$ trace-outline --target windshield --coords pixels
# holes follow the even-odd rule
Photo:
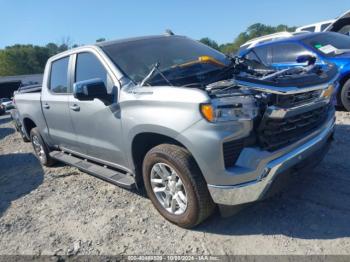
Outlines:
[[[337,55],[338,54],[337,50],[345,50],[349,51],[350,47],[350,37],[345,35],[334,33],[323,33],[321,34],[317,34],[314,36],[304,39],[303,42],[307,45],[329,57],[333,57]]]
[[[193,40],[184,37],[176,36],[171,36],[167,37],[159,37],[121,42],[103,46],[100,46],[122,72],[136,83],[140,83],[149,73],[157,62],[159,64],[159,69],[168,80],[174,85],[182,85],[199,82],[208,77],[229,64],[230,60],[223,54],[205,45]],[[160,74],[155,74],[149,79],[148,83],[152,83],[152,85],[161,85],[167,83]]]

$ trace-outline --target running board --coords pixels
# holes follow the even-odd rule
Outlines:
[[[90,162],[67,153],[60,151],[50,151],[50,156],[55,159],[62,162],[75,167],[89,174],[124,188],[131,189],[135,187],[135,179],[129,174],[125,174],[109,168],[105,166]]]

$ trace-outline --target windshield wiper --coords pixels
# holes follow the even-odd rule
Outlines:
[[[154,75],[156,73],[158,73],[170,86],[174,86],[171,83],[164,75],[159,69],[160,63],[159,62],[155,63],[155,64],[150,71],[142,81],[141,80],[140,86],[144,86],[147,81],[151,79]]]

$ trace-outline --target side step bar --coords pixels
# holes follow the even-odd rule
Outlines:
[[[53,151],[49,153],[51,157],[57,160],[65,163],[72,166],[76,167],[84,172],[124,188],[131,189],[135,187],[135,179],[129,174],[125,174],[98,164],[94,163],[88,161],[69,154],[61,151]]]

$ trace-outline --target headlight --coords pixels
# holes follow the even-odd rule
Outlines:
[[[247,96],[241,95],[243,96],[236,96],[225,98],[213,99],[212,103],[202,104],[201,103],[200,110],[204,118],[210,122],[220,122],[244,120],[252,120],[257,116],[258,112],[258,108],[256,104],[255,99],[251,96]]]

